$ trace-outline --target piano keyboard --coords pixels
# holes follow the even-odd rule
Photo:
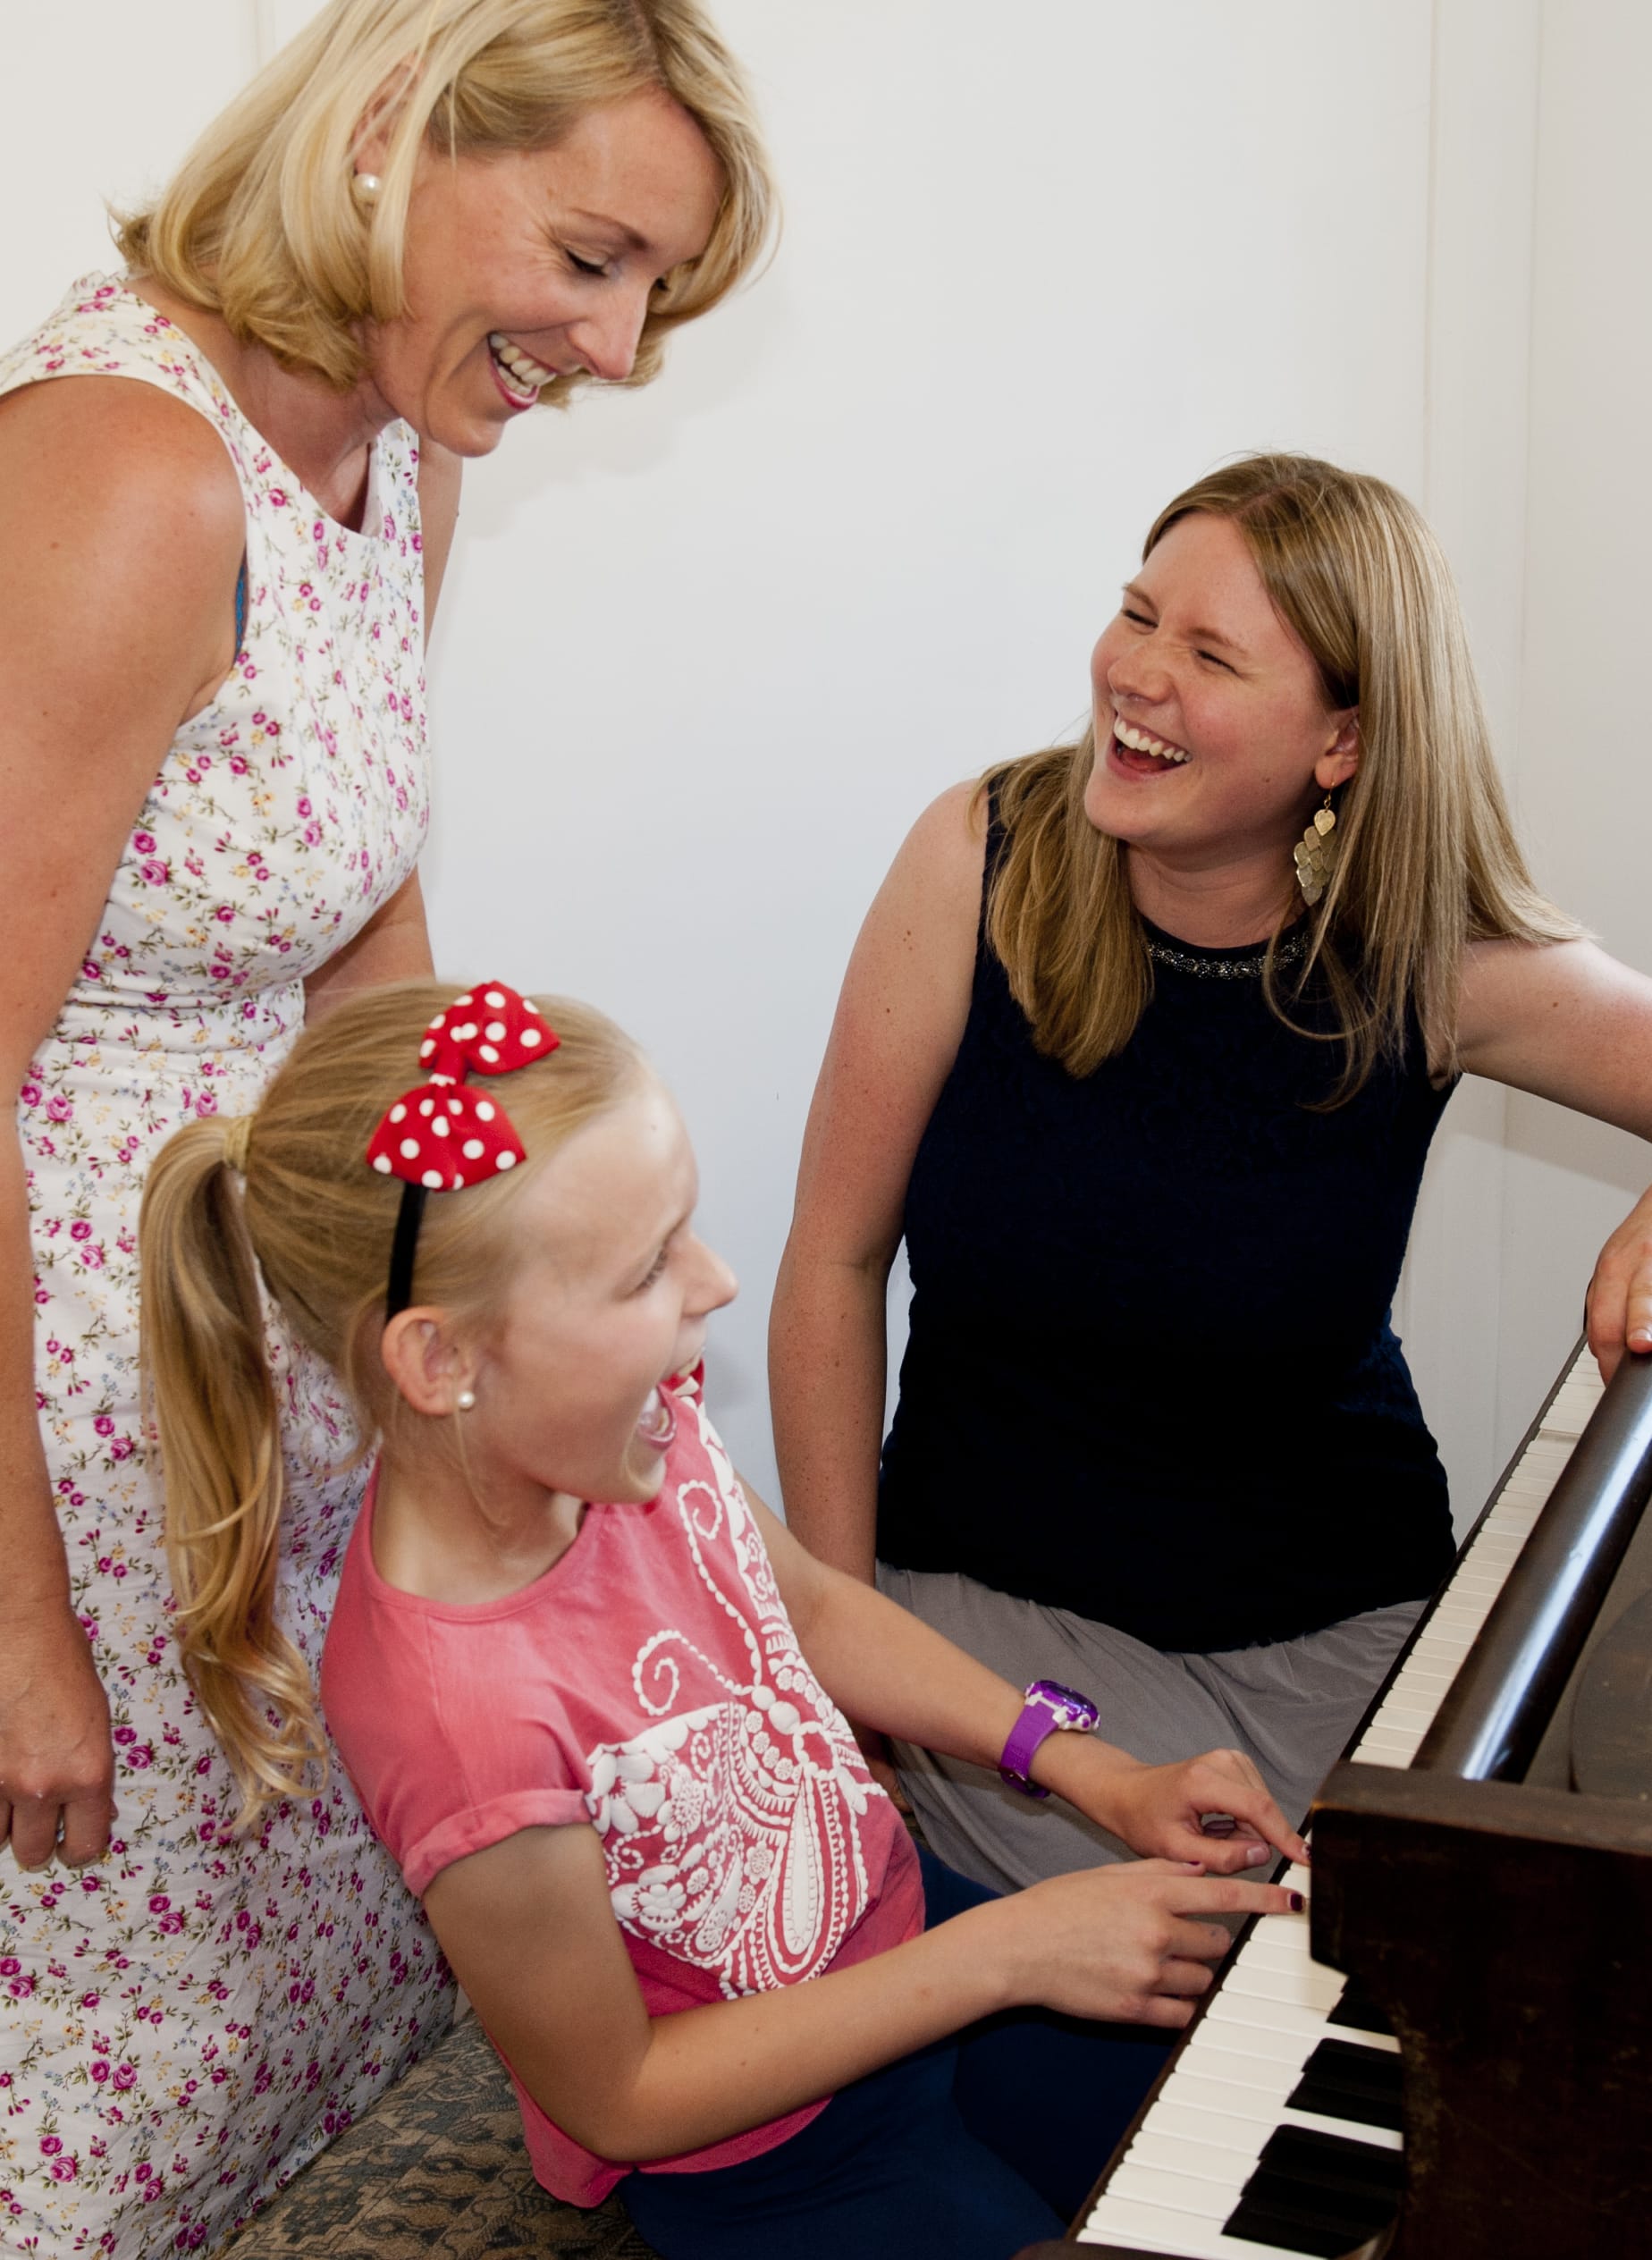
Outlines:
[[[1255,1918],[1176,2053],[1076,2240],[1193,2260],[1280,2260],[1281,2252],[1338,2260],[1378,2234],[1397,2209],[1402,2184],[1398,2045],[1341,1974],[1311,1961],[1306,1915]],[[1573,1360],[1346,1755],[1373,1766],[1408,1767],[1603,1390],[1587,1349]],[[1293,1866],[1282,1880],[1306,1894],[1312,1887],[1309,1871]]]

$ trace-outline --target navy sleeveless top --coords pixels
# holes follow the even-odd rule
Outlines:
[[[961,1572],[990,1586],[1107,1623],[1162,1649],[1207,1651],[1286,1639],[1433,1591],[1454,1557],[1445,1476],[1388,1317],[1429,1143],[1450,1092],[1431,1087],[1420,1030],[1403,1061],[1384,1060],[1351,1102],[1317,1112],[1340,1070],[1341,1048],[1292,1033],[1267,1007],[1260,974],[1220,974],[1259,952],[1198,949],[1148,928],[1184,965],[1154,962],[1152,999],[1125,1050],[1082,1079],[1041,1054],[982,932],[961,1047],[914,1157],[903,1220],[914,1293],[898,1407],[882,1456],[878,1534],[881,1558],[914,1570]],[[1292,1008],[1305,1026],[1335,1026],[1325,999]],[[988,842],[989,878],[1003,841],[995,821]]]

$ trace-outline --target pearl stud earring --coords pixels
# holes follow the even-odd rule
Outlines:
[[[466,1388],[459,1392],[456,1398],[456,1404],[459,1411],[467,1412],[475,1408],[476,1398],[473,1390]]]
[[[383,184],[380,177],[369,172],[360,171],[353,173],[351,183],[352,193],[359,203],[370,205],[379,198]]]

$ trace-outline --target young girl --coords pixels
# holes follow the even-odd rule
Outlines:
[[[1302,1909],[1294,1893],[1228,1875],[1302,1850],[1248,1762],[1229,1752],[1148,1769],[1087,1732],[1095,1716],[1070,1690],[1016,1690],[866,1587],[813,1561],[738,1481],[701,1406],[696,1377],[709,1315],[735,1293],[729,1270],[695,1234],[695,1163],[673,1103],[626,1038],[585,1007],[417,983],[351,998],[300,1041],[249,1119],[200,1119],[175,1137],[153,1168],[142,1223],[144,1334],[165,1472],[181,1636],[198,1696],[239,1774],[246,1822],[299,1789],[327,1747],[299,1657],[273,1615],[271,1572],[281,1488],[275,1401],[264,1356],[258,1273],[299,1333],[341,1372],[380,1451],[348,1556],[322,1668],[322,1703],[345,1765],[514,2079],[536,2174],[559,2197],[589,2205],[622,2180],[636,2224],[667,2260],[902,2253],[1002,2260],[1074,2210],[1228,1942],[1218,1917]],[[997,1899],[916,1851],[862,1760],[839,1706],[913,1741],[1004,1765],[1036,1797],[1054,1791],[1150,1857]]]

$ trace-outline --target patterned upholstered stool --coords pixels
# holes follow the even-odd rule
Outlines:
[[[226,2260],[653,2260],[653,2250],[632,2228],[618,2196],[591,2212],[560,2205],[535,2182],[526,2154],[518,2109],[506,2076],[476,2020],[468,2019],[455,2028],[366,2115],[300,2175],[227,2247]]]

